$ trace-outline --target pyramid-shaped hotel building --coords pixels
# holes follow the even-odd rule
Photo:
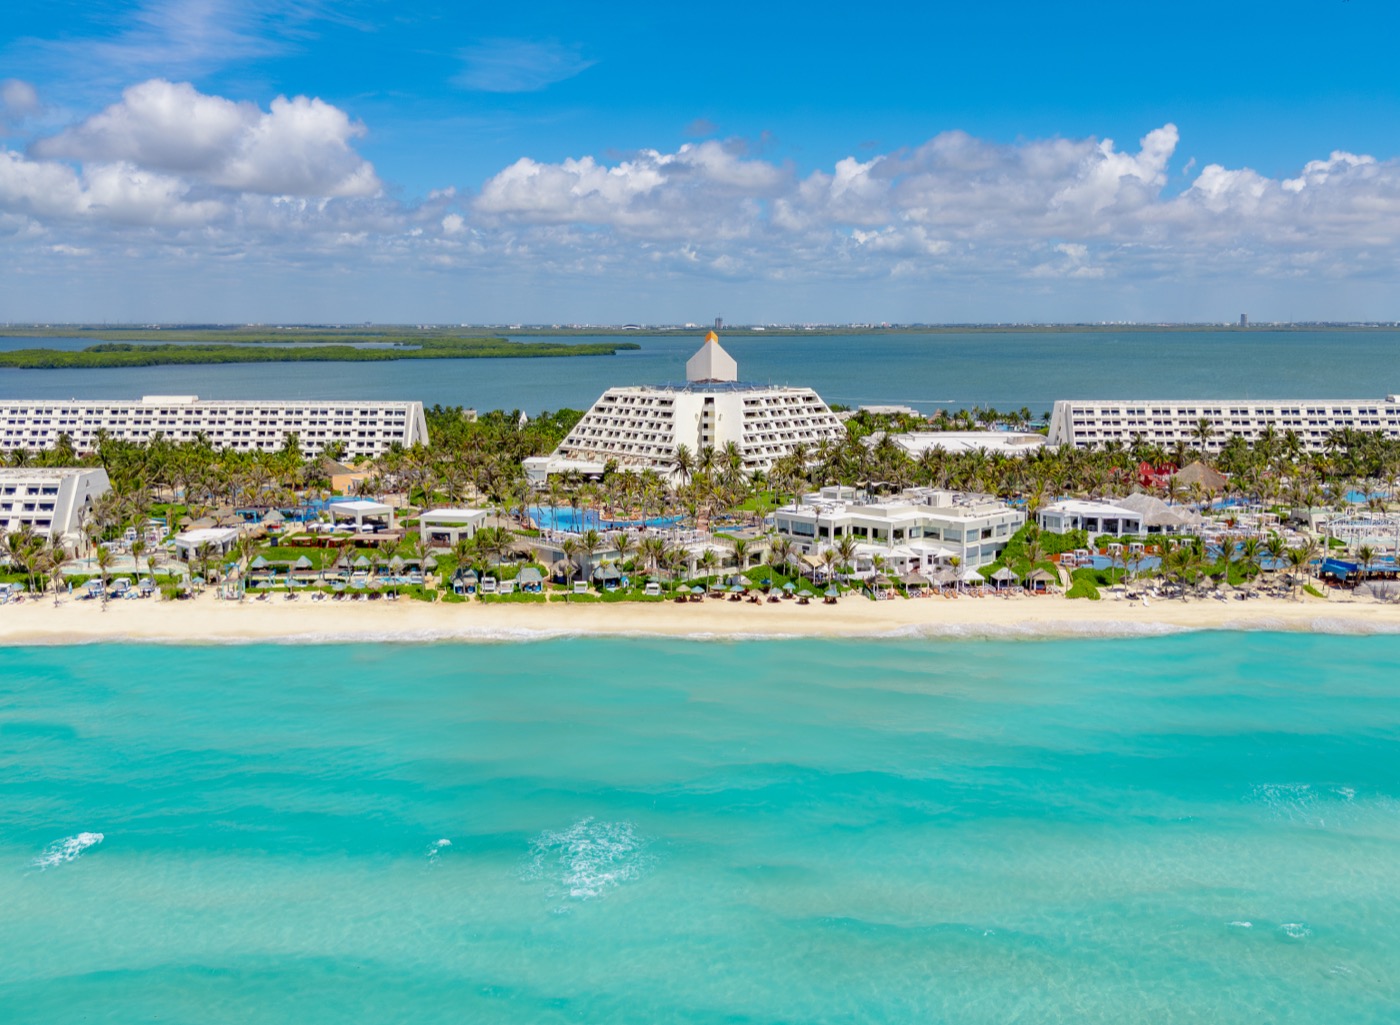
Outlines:
[[[750,384],[739,381],[736,361],[721,346],[711,331],[699,350],[687,361],[684,385],[610,387],[585,414],[551,455],[524,460],[527,480],[542,487],[549,475],[573,471],[589,476],[601,474],[606,464],[614,461],[620,470],[652,469],[665,476],[672,475],[678,448],[683,444],[695,455],[708,446],[720,452],[732,441],[742,455],[745,472],[768,471],[775,461],[803,445],[810,451],[824,441],[842,439],[845,428],[816,392],[809,388]]]

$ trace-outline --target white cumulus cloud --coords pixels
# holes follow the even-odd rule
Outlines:
[[[370,196],[382,188],[372,166],[353,149],[352,142],[365,134],[365,127],[331,104],[310,97],[276,98],[266,112],[257,105],[199,93],[191,84],[154,79],[125,89],[121,101],[55,136],[37,141],[31,148],[35,156],[80,161],[122,161],[151,170],[178,174],[222,188],[256,193],[313,196]]]

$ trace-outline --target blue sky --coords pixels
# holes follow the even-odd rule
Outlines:
[[[831,4],[582,5],[164,0],[118,5],[57,1],[8,12],[0,43],[0,315],[11,320],[703,321],[719,313],[731,321],[1225,319],[1400,318],[1395,292],[1400,226],[1400,81],[1391,52],[1400,10],[1369,0],[1218,4],[927,4],[905,11]]]

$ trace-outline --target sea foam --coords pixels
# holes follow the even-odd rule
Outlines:
[[[531,858],[525,877],[533,879],[546,879],[559,888],[550,890],[550,896],[560,896],[573,901],[586,901],[604,896],[606,892],[638,877],[645,866],[647,843],[629,822],[599,822],[590,817],[580,820],[565,830],[541,832],[530,844]]]
[[[51,868],[74,861],[89,848],[101,843],[105,838],[101,832],[82,832],[73,836],[66,837],[48,845],[40,855],[33,860],[32,866],[42,870]]]

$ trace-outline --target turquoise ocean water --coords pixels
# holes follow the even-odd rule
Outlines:
[[[504,1022],[1395,1023],[1400,1002],[1400,638],[1226,633],[1114,640],[716,643],[569,639],[525,644],[191,647],[104,646],[7,649],[0,664],[0,1020],[8,1022]]]

